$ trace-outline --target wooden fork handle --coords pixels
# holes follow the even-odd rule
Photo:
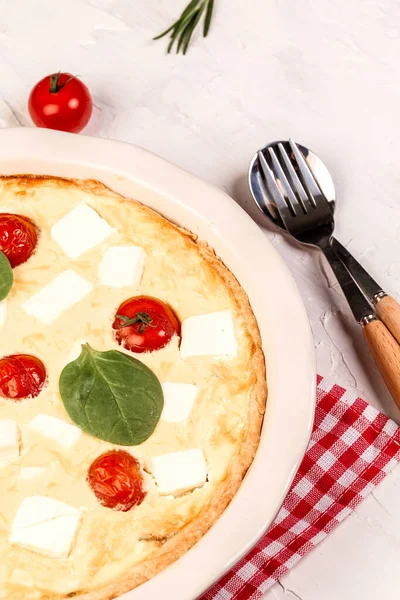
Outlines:
[[[386,327],[382,321],[377,320],[373,320],[364,324],[363,329],[364,335],[374,359],[385,382],[397,406],[400,410],[400,347],[396,340]]]
[[[384,296],[377,301],[376,307],[376,311],[378,315],[400,345],[400,305],[393,297],[389,296]]]

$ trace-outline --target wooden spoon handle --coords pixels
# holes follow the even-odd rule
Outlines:
[[[374,320],[367,323],[363,326],[363,332],[372,354],[383,378],[395,402],[400,410],[400,347],[382,321]]]
[[[389,296],[385,296],[377,302],[376,307],[376,311],[378,315],[400,345],[400,305],[393,297]]]

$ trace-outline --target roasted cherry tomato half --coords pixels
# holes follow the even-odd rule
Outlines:
[[[92,101],[90,93],[86,85],[78,78],[68,73],[56,73],[45,77],[35,85],[30,94],[28,106],[31,117],[35,124],[40,127],[76,133],[82,130],[88,122],[92,113]]]
[[[90,486],[100,503],[106,507],[126,512],[136,505],[141,504],[145,497],[146,493],[143,489],[143,479],[138,461],[126,451],[118,450],[112,450],[98,457],[92,464],[89,469],[87,479]]]
[[[14,400],[19,400],[37,396],[42,389],[46,379],[46,370],[41,360],[33,356],[24,354],[17,354],[15,355],[10,355],[0,359],[0,395]]]
[[[33,221],[26,216],[6,213],[0,213],[0,249],[6,256],[13,268],[27,261],[34,251],[38,240],[38,231]]]
[[[113,325],[118,343],[126,348],[126,349],[136,353],[151,352],[162,348],[166,346],[174,335],[180,335],[180,323],[177,317],[173,311],[169,306],[158,299],[146,296],[137,296],[129,299],[122,303],[117,312]]]

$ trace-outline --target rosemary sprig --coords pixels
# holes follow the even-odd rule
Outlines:
[[[156,40],[160,39],[169,34],[170,40],[168,47],[169,54],[176,43],[176,52],[186,54],[194,31],[205,12],[203,31],[203,36],[206,37],[209,33],[214,7],[214,0],[191,0],[178,19],[165,31],[153,39]]]
[[[123,315],[117,314],[116,318],[122,320],[124,324],[121,324],[116,328],[121,329],[139,323],[139,326],[137,330],[139,334],[142,334],[145,330],[147,326],[155,329],[156,325],[152,325],[153,320],[147,313],[143,312],[138,312],[134,317],[130,317]]]

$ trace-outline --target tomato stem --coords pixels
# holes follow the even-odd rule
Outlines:
[[[58,73],[51,75],[50,80],[50,85],[49,92],[53,94],[56,94],[71,81],[79,76],[70,76],[65,82],[60,84],[59,81],[60,75],[61,77],[61,72],[59,71]]]
[[[129,317],[125,315],[121,315],[117,314],[116,318],[122,320],[123,324],[118,325],[118,330],[126,327],[131,326],[137,323],[141,323],[140,324],[137,330],[139,334],[143,334],[147,326],[154,328],[157,326],[152,324],[153,319],[147,313],[143,312],[139,312],[133,317]]]

